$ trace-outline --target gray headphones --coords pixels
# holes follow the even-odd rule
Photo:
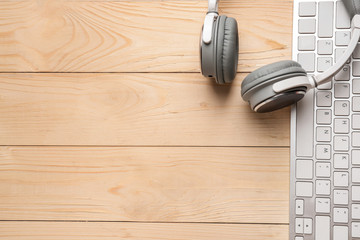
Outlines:
[[[292,61],[281,61],[260,68],[249,74],[243,81],[241,87],[241,93],[243,100],[248,101],[252,109],[256,112],[270,112],[290,105],[298,101],[303,98],[307,91],[320,85],[329,82],[332,78],[345,64],[355,49],[360,37],[360,0],[343,0],[346,8],[352,18],[351,28],[352,28],[351,40],[345,52],[339,60],[333,66],[323,73],[313,76],[308,76],[306,72],[299,63]]]
[[[231,83],[236,76],[238,61],[238,31],[236,19],[225,16],[219,16],[218,11],[218,0],[208,0],[208,11],[204,22],[200,42],[200,53],[201,71],[204,76],[207,77],[215,78],[217,84]]]

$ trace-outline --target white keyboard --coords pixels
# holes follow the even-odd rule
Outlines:
[[[291,109],[291,160],[290,189],[290,240],[337,240],[360,239],[360,47],[358,47],[349,61],[331,82],[307,93],[304,99]],[[351,38],[350,18],[341,1],[322,1],[294,0],[293,35],[293,59],[299,62],[310,75],[326,71],[343,53]]]

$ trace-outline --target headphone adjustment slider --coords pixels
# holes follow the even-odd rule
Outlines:
[[[277,82],[273,85],[273,88],[274,92],[279,93],[299,87],[306,87],[307,91],[311,89],[316,87],[316,83],[314,80],[313,76],[298,76],[296,77],[288,78],[281,81]]]
[[[204,21],[204,25],[202,35],[202,40],[205,44],[209,44],[210,43],[212,39],[212,35],[214,23],[218,16],[218,14],[214,12],[209,12],[206,16]]]

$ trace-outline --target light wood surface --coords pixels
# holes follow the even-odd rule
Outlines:
[[[65,240],[69,239],[76,240],[95,240],[99,239],[120,240],[124,239],[137,240],[190,240],[263,240],[270,240],[275,239],[280,240],[284,240],[288,239],[288,226],[280,225],[272,225],[230,224],[208,224],[186,223],[145,223],[101,222],[65,222],[61,223],[47,222],[6,222],[0,224],[0,232],[4,238],[11,240]]]
[[[247,103],[242,100],[240,94],[240,81],[245,75],[240,73],[233,86],[216,86],[210,81],[195,73],[171,74],[159,73],[139,74],[0,74],[0,90],[1,94],[0,109],[0,118],[0,145],[156,145],[209,146],[289,146],[289,109],[267,114],[257,114],[251,111]]]
[[[100,220],[123,221],[198,222],[288,223],[288,181],[289,155],[288,148],[253,148],[191,147],[0,147],[0,155],[3,160],[0,165],[0,186],[1,218],[7,220]]]
[[[21,71],[103,72],[199,72],[199,37],[201,28],[207,8],[207,0],[179,0],[93,1],[64,1],[29,0],[25,1],[1,1],[0,8],[1,23],[0,35],[0,71]],[[291,22],[292,0],[243,0],[239,1],[231,0],[222,0],[220,6],[221,13],[236,18],[238,22],[240,42],[239,71],[250,71],[262,65],[281,59],[287,59],[290,55],[291,38],[288,37],[292,26]]]
[[[240,46],[238,75],[232,86],[219,86],[201,76],[199,66],[199,36],[207,5],[207,0],[26,0],[0,1],[0,239],[159,239],[163,240],[208,239],[280,240],[288,238],[289,144],[289,109],[267,114],[253,114],[240,96],[241,82],[248,72],[266,64],[291,57],[292,0],[221,0],[219,12],[238,19]]]

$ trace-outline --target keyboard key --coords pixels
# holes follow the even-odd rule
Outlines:
[[[337,133],[349,133],[349,119],[345,118],[337,118],[335,119],[334,120],[334,132]]]
[[[295,221],[295,232],[298,234],[303,234],[301,233],[308,234],[312,234],[312,219],[310,218],[296,218]]]
[[[352,119],[352,128],[355,129],[360,129],[360,114],[353,114]]]
[[[313,177],[313,161],[311,160],[296,160],[296,178],[301,179],[312,179]]]
[[[360,201],[360,186],[352,186],[352,201]]]
[[[296,218],[295,221],[295,231],[297,234],[301,234],[304,233],[304,219],[302,218]]]
[[[316,137],[317,141],[322,142],[330,142],[331,140],[331,128],[329,127],[317,127],[316,130]]]
[[[349,137],[347,136],[335,136],[334,139],[334,150],[337,151],[348,151],[349,149]]]
[[[335,62],[338,62],[341,57],[345,52],[346,48],[336,48],[335,51]]]
[[[333,53],[333,44],[332,40],[318,40],[318,54],[321,55],[327,54],[329,55]]]
[[[339,61],[343,54],[345,53],[346,49],[347,48],[339,48],[335,49],[335,62]],[[346,62],[346,63],[350,63],[350,57]]]
[[[333,2],[319,2],[318,7],[319,8],[318,15],[318,37],[332,37],[333,35],[333,14],[329,14],[329,13],[333,13],[334,9],[334,7]]]
[[[300,19],[298,25],[298,32],[302,34],[306,34],[315,33],[316,25],[315,19]]]
[[[348,239],[348,227],[346,226],[334,226],[333,229],[333,240],[344,240]]]
[[[317,60],[317,64],[318,72],[323,72],[330,68],[332,65],[332,58],[330,57],[319,57]]]
[[[350,80],[350,66],[348,65],[346,65],[334,76],[335,80],[348,81]]]
[[[331,145],[325,145],[320,144],[316,145],[316,158],[318,159],[322,159],[326,160],[330,159],[331,153]]]
[[[330,199],[328,198],[316,198],[315,203],[315,209],[317,213],[330,213]]]
[[[311,182],[296,182],[296,187],[295,185],[296,192],[296,196],[299,197],[312,197],[313,193],[313,183]]]
[[[359,165],[360,163],[360,150],[356,149],[357,150],[352,150],[352,155],[351,160],[352,158],[352,164],[357,165]]]
[[[315,240],[330,240],[330,217],[326,216],[316,216],[315,219]]]
[[[337,169],[348,169],[349,167],[349,155],[347,154],[334,154],[334,168]]]
[[[315,50],[315,36],[299,36],[298,39],[298,50],[303,51],[311,51]]]
[[[349,194],[348,190],[334,190],[334,196],[333,194],[334,200],[333,199],[334,203],[334,204],[343,205],[348,205],[349,199],[348,193]]]
[[[304,234],[312,234],[312,219],[310,218],[305,218],[304,221]]]
[[[360,147],[360,132],[352,132],[352,146],[355,147]]]
[[[330,177],[331,167],[330,163],[328,162],[317,162],[316,165],[316,176],[319,177]]]
[[[355,183],[360,183],[360,168],[352,168],[352,182]]]
[[[326,83],[325,83],[317,86],[317,89],[320,90],[328,90],[332,89],[332,82],[331,81]]]
[[[296,215],[303,215],[304,213],[304,200],[302,199],[297,199],[295,203],[295,207]]]
[[[360,43],[358,43],[352,55],[353,58],[358,59],[360,58]]]
[[[354,61],[352,64],[353,71],[352,72],[353,76],[360,76],[360,61]]]
[[[316,180],[316,194],[319,195],[330,195],[330,192],[331,184],[329,180]]]
[[[304,17],[315,16],[316,12],[316,3],[314,2],[303,2],[299,3],[299,16]]]
[[[356,112],[359,112],[360,110],[360,97],[353,97],[352,110]]]
[[[335,33],[335,45],[338,46],[347,46],[349,44],[351,37],[350,31],[339,31]]]
[[[360,219],[360,204],[352,204],[352,212],[351,216],[352,214],[352,219]]]
[[[313,148],[314,134],[313,130],[314,118],[314,111],[313,107],[314,99],[314,91],[312,88],[305,96],[302,100],[297,103],[296,112],[297,110],[296,119],[296,142],[301,144],[296,144],[296,152],[297,156],[302,157],[313,157]],[[306,127],[307,131],[303,131]]]
[[[337,187],[347,187],[349,184],[349,176],[348,172],[334,172],[334,186]]]
[[[331,110],[317,110],[316,115],[316,120],[318,124],[331,124]]]
[[[346,48],[336,48],[335,51],[335,62],[338,62],[342,56],[345,52]],[[349,60],[348,58],[347,63],[350,63],[350,59]]]
[[[313,53],[299,53],[298,56],[298,63],[308,72],[314,72],[315,70],[315,54]]]
[[[333,215],[333,221],[337,223],[348,223],[348,208],[334,208]]]
[[[334,84],[334,94],[335,98],[349,98],[350,96],[350,85],[347,83],[338,83]]]
[[[339,101],[335,101],[334,108],[334,112],[336,116],[348,116],[350,112],[349,101],[343,101],[337,100]]]
[[[316,103],[318,107],[330,107],[332,103],[332,93],[327,91],[320,91],[316,93]]]
[[[354,79],[353,82],[353,87],[352,85],[353,89],[352,92],[356,94],[359,94],[360,92],[360,79]]]
[[[337,1],[336,4],[336,28],[343,29],[350,28],[350,17],[342,1]]]
[[[297,236],[296,235],[295,240],[304,240],[304,238],[299,236]]]
[[[352,237],[360,237],[360,222],[353,222],[352,225]]]

